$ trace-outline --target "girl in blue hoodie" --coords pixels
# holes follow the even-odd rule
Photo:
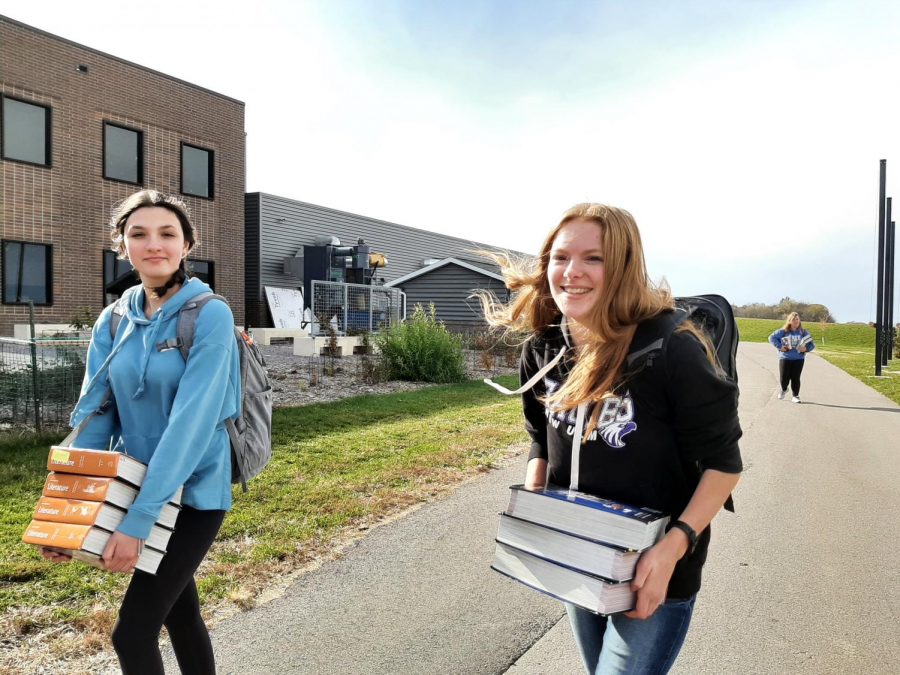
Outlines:
[[[815,349],[811,335],[802,326],[798,312],[792,312],[787,316],[785,325],[780,329],[773,332],[769,337],[769,342],[779,350],[779,360],[780,390],[778,394],[779,399],[784,399],[789,383],[792,391],[792,402],[799,404],[800,378],[804,364],[805,354]]]
[[[114,402],[111,413],[93,416],[72,445],[85,448],[114,448],[132,456],[149,466],[139,494],[105,548],[101,558],[107,571],[133,573],[111,638],[124,673],[164,673],[158,642],[161,626],[166,625],[182,673],[215,673],[211,642],[201,615],[194,573],[211,546],[231,504],[230,441],[223,422],[240,411],[240,374],[233,315],[225,303],[214,301],[205,304],[196,321],[194,342],[186,362],[177,348],[167,348],[166,341],[175,339],[177,313],[187,300],[211,290],[202,280],[187,277],[185,259],[196,241],[186,206],[180,199],[147,189],[128,197],[114,209],[111,224],[115,250],[130,261],[142,283],[126,291],[127,310],[112,338],[110,324],[113,305],[104,309],[93,328],[82,392],[71,419],[73,428],[97,410],[109,392]],[[183,485],[182,507],[165,555],[155,576],[134,569],[144,543],[163,507]],[[69,557],[44,550],[44,557],[61,563]]]

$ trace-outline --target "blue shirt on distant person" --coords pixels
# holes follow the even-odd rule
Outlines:
[[[790,348],[786,351],[779,351],[779,358],[787,360],[801,360],[805,358],[805,353],[813,351],[815,348],[811,334],[805,329],[801,327],[796,330],[791,330],[779,329],[773,332],[769,337],[769,342],[774,346],[780,350],[785,346]],[[800,344],[805,348],[805,352],[797,351]]]

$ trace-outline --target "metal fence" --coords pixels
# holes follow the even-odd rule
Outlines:
[[[85,370],[85,361],[89,339],[45,339],[23,340],[0,337],[0,429],[42,429],[66,426],[72,409],[78,398]]]
[[[312,281],[310,305],[313,315],[311,329],[312,335],[321,335],[327,332],[326,325],[332,326],[338,335],[348,335],[379,332],[399,323],[405,316],[405,294],[397,288],[323,281]]]

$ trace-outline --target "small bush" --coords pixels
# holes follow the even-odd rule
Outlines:
[[[83,306],[76,309],[69,319],[69,325],[78,332],[89,331],[93,325],[96,319],[95,311],[90,307]]]
[[[383,358],[379,355],[375,355],[363,353],[358,361],[357,376],[359,380],[366,384],[371,385],[377,384],[389,380],[388,375]]]
[[[467,334],[464,338],[466,347],[476,351],[490,351],[494,349],[498,343],[498,339],[496,334],[490,331],[478,331]]]
[[[427,312],[421,305],[416,305],[411,317],[380,334],[376,339],[390,378],[394,379],[440,383],[464,382],[466,376],[461,339],[448,331],[436,317],[436,311],[433,303]]]

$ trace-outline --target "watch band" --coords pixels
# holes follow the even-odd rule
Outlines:
[[[692,554],[698,542],[699,537],[695,530],[689,525],[683,521],[679,520],[675,520],[670,522],[666,528],[667,532],[673,528],[681,530],[688,538],[689,545],[685,555],[688,555]]]

